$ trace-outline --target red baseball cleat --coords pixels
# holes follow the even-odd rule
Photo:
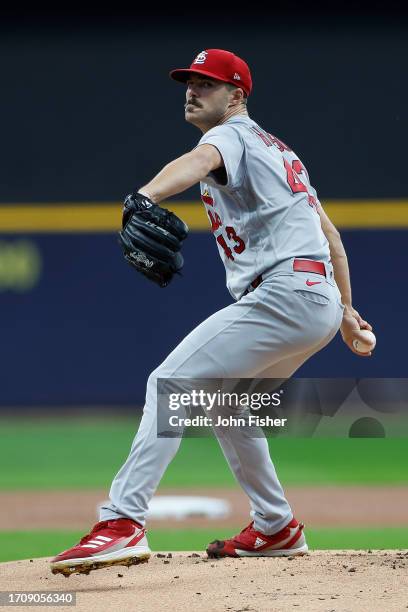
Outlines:
[[[61,573],[68,578],[72,573],[87,574],[92,570],[108,567],[112,565],[123,565],[127,566],[147,562],[150,556],[150,550],[148,546],[145,529],[133,520],[122,518],[97,523],[89,534],[85,535],[78,544],[54,557],[51,562],[51,570],[53,574]]]
[[[277,533],[272,535],[266,535],[254,529],[252,522],[236,536],[231,539],[222,541],[218,540],[210,543],[207,549],[207,553],[210,558],[229,557],[253,557],[266,556],[270,557],[281,556],[303,555],[307,553],[308,548],[303,531],[304,525],[293,518],[287,526]]]

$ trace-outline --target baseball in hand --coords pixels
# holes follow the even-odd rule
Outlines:
[[[364,339],[357,339],[353,340],[353,346],[356,351],[362,353],[367,353],[371,351],[375,348],[376,344],[376,338],[373,332],[366,330],[360,330],[360,335],[364,335]]]

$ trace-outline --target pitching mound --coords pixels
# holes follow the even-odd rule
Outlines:
[[[60,575],[53,576],[49,571],[48,559],[25,560],[0,564],[0,590],[29,591],[76,591],[76,611],[114,610],[123,611],[147,610],[153,612],[171,609],[183,611],[232,611],[236,612],[251,611],[279,612],[297,609],[303,612],[336,612],[399,611],[408,608],[408,585],[407,581],[408,551],[315,551],[306,557],[208,560],[203,553],[153,553],[149,563],[128,569],[120,566],[92,572],[89,576],[74,575],[67,579]],[[13,607],[26,611],[26,607]]]

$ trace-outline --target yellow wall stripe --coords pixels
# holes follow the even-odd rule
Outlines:
[[[8,233],[75,233],[79,232],[96,233],[110,233],[118,230],[121,222],[122,203],[77,203],[73,204],[59,203],[43,205],[30,204],[18,205],[0,205],[0,234]],[[408,228],[408,200],[332,200],[323,203],[325,210],[335,225],[341,229],[367,229],[380,228],[397,229]],[[162,204],[184,219],[192,231],[209,230],[209,223],[203,205],[198,202],[171,202]]]

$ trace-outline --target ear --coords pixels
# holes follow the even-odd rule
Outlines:
[[[244,92],[241,88],[235,87],[232,91],[231,104],[235,106],[236,105],[241,103],[244,97]]]

